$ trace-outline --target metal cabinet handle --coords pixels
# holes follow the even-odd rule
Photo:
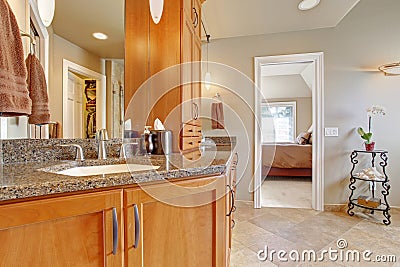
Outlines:
[[[194,28],[198,28],[197,27],[199,23],[199,16],[197,11],[196,8],[193,8],[194,14],[195,14],[195,18],[193,22]]]
[[[194,120],[197,120],[199,117],[199,108],[197,103],[194,102],[192,103],[193,107],[193,116],[192,116]]]
[[[140,221],[138,208],[136,204],[132,207],[134,208],[135,226],[135,236],[134,240],[135,240],[134,244],[134,248],[138,248],[139,241],[140,237]]]
[[[232,186],[228,185],[227,186],[229,189],[231,195],[232,205],[228,214],[225,215],[229,217],[230,215],[231,217],[232,212],[234,212],[234,208],[236,210],[234,197],[234,192],[231,187]]]
[[[113,229],[113,252],[112,250],[113,255],[115,255],[117,254],[118,242],[118,222],[117,213],[117,209],[114,207],[112,210]]]

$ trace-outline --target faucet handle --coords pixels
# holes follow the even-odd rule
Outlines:
[[[81,146],[77,144],[61,144],[58,146],[65,147],[75,147],[76,149],[76,153],[75,160],[80,161],[84,161],[84,159],[83,150]]]
[[[123,143],[121,144],[120,153],[120,159],[125,159],[127,158],[126,147],[128,145],[140,145],[136,142],[131,142],[133,143]]]
[[[126,144],[122,143],[120,149],[120,159],[126,159],[126,152],[125,145]]]
[[[96,135],[95,136],[97,141],[105,141],[109,140],[108,138],[108,134],[106,129],[100,129],[96,131]]]

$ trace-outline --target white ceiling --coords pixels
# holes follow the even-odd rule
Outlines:
[[[114,58],[119,59],[124,58],[124,0],[57,0],[54,20],[52,24],[55,33],[73,43],[103,58]],[[108,35],[108,40],[98,40],[91,36],[95,32],[102,32]]]
[[[324,0],[314,9],[307,11],[300,11],[297,7],[300,0],[252,0],[248,1],[238,0],[206,0],[203,6],[203,18],[206,28],[212,39],[293,31],[330,27],[336,26],[347,13],[357,4],[360,0]],[[104,58],[124,58],[124,0],[56,0],[56,6],[55,17],[52,25],[56,34],[97,55]],[[102,41],[92,38],[92,32],[103,32],[110,36],[108,40]]]
[[[314,81],[314,68],[315,66],[313,62],[298,62],[296,63],[289,63],[269,64],[261,67],[261,74],[262,78],[261,89],[266,99],[291,98],[311,97],[311,91]]]
[[[246,1],[240,0],[207,0],[203,5],[203,18],[206,28],[212,39],[242,36],[268,34],[273,33],[316,29],[320,28],[335,27],[345,16],[360,0],[321,0],[320,4],[314,9],[306,11],[299,11],[298,6],[300,0],[250,0]]]
[[[264,76],[269,76],[288,75],[301,74],[310,64],[310,62],[302,62],[300,63],[295,63],[281,64],[283,63],[277,64],[271,64],[265,65],[261,67],[261,75]]]
[[[307,85],[301,75],[298,74],[294,75],[267,76],[262,78],[262,84],[261,89],[263,94],[266,99],[291,99],[296,98],[311,97],[312,95],[310,88]]]

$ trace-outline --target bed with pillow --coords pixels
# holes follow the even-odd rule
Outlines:
[[[301,177],[312,176],[312,134],[308,132],[302,132],[297,138],[295,143],[280,143],[262,144],[262,173],[263,177],[274,176],[290,176]],[[270,155],[274,155],[273,159]]]

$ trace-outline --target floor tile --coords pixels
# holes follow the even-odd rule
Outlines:
[[[396,210],[392,212],[392,224],[387,226],[382,223],[379,214],[371,215],[367,213],[363,213],[351,216],[344,212],[319,212],[307,209],[269,208],[253,209],[253,203],[247,202],[242,203],[238,202],[236,216],[240,218],[233,232],[233,244],[231,258],[232,266],[396,266],[400,267],[400,263],[389,263],[332,261],[327,258],[322,262],[296,262],[290,261],[281,263],[276,257],[273,262],[268,261],[260,262],[257,257],[257,252],[267,245],[269,250],[283,250],[288,253],[292,250],[302,251],[312,249],[316,251],[316,255],[320,255],[322,249],[338,249],[337,240],[344,239],[347,243],[347,247],[342,251],[353,250],[363,251],[368,250],[373,252],[372,257],[379,255],[395,255],[400,262],[400,212]]]

